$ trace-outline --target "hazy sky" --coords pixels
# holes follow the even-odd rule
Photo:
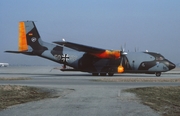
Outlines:
[[[0,48],[0,62],[7,62],[11,64],[53,64],[53,62],[36,57],[32,56],[28,56],[20,54],[12,54],[4,53],[5,50],[18,50],[18,22],[21,21],[31,20],[35,21],[36,25],[43,40],[49,42],[60,40],[64,38],[68,41],[79,43],[96,47],[108,49],[120,49],[121,45],[124,46],[126,43],[126,51],[135,51],[135,47],[139,51],[144,51],[146,50],[160,53],[173,62],[176,63],[180,62],[180,0],[0,0]]]

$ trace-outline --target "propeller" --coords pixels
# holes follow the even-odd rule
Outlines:
[[[129,53],[125,52],[126,43],[125,45],[124,43],[124,49],[121,44],[121,48],[120,53],[121,53],[120,64],[117,69],[118,74],[119,73],[123,73],[124,71],[124,70],[123,64],[124,56],[128,54]]]
[[[125,42],[124,47],[124,49],[121,44],[121,50],[120,51],[121,55],[126,55],[127,53],[126,51],[125,53],[126,44]]]

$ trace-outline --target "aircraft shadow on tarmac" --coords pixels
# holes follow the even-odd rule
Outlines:
[[[69,73],[62,74],[61,72],[61,74],[57,74],[43,73],[0,73],[0,75],[13,75],[11,76],[18,75],[28,75],[34,77],[51,77],[49,76],[56,77],[70,77],[68,76],[75,77],[93,77],[91,78],[96,77],[107,77],[111,78],[116,77],[128,77],[126,78],[131,77],[138,77],[136,78],[141,77],[156,77],[156,76],[148,74],[125,74],[127,73],[121,74],[116,74],[113,76],[92,76],[92,74],[86,73],[88,74],[84,73],[74,73],[76,74],[71,73],[67,74]]]

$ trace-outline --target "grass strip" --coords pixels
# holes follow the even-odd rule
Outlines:
[[[0,85],[0,110],[3,109],[7,108],[7,107],[12,105],[19,104],[32,101],[38,100],[50,97],[50,92],[48,92],[43,90],[37,89],[39,88],[25,86],[13,85]]]
[[[125,90],[123,91],[135,93],[139,98],[141,98],[143,104],[150,106],[150,107],[158,112],[159,112],[164,116],[179,116],[180,114],[180,86],[172,86],[168,87],[154,87],[138,88],[134,88]]]

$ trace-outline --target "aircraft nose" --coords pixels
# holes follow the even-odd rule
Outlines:
[[[176,66],[174,63],[170,62],[169,63],[169,70],[171,70],[175,68]]]

